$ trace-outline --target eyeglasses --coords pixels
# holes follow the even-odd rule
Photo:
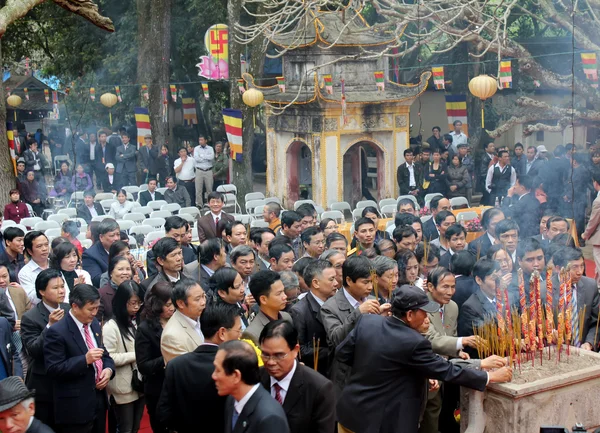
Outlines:
[[[132,307],[141,307],[145,304],[143,302],[139,301],[128,301],[127,304],[128,305]]]
[[[291,351],[285,354],[278,354],[270,356],[263,353],[260,354],[261,358],[265,363],[269,361],[270,360],[272,360],[276,362],[280,362],[286,358],[290,355]]]
[[[232,328],[228,328],[228,331],[237,332],[235,333],[242,334],[243,330],[240,328],[236,329]]]

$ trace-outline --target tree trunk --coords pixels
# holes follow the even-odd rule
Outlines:
[[[169,140],[169,133],[168,122],[163,122],[163,98],[162,89],[168,89],[170,73],[171,23],[171,8],[172,0],[137,0],[138,24],[138,53],[137,82],[148,85],[149,100],[148,105],[152,134],[155,145],[167,144]],[[169,92],[167,93],[167,102],[170,98]],[[171,150],[175,144],[171,142]]]
[[[17,186],[14,173],[14,167],[7,138],[6,117],[6,102],[4,86],[1,86],[0,93],[0,196],[4,202],[8,202],[9,196],[9,191]],[[1,42],[0,43],[0,63],[2,63],[2,59]]]

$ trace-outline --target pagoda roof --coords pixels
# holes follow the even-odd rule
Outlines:
[[[359,90],[349,87],[345,93],[347,105],[374,103],[398,103],[411,102],[427,89],[428,82],[432,75],[431,71],[425,71],[420,75],[419,82],[414,84],[400,84],[386,79],[385,91],[377,91],[374,77],[372,90]],[[327,94],[324,88],[319,87],[319,74],[315,72],[313,82],[307,84],[298,90],[287,86],[285,92],[281,92],[278,85],[264,87],[255,85],[253,77],[249,74],[243,74],[243,78],[251,87],[261,90],[267,103],[281,105],[291,104],[296,105],[308,104],[318,100],[327,103],[341,104],[341,92],[337,87],[332,94]]]
[[[319,43],[328,46],[334,45],[340,47],[365,46],[382,46],[393,42],[397,39],[393,34],[385,34],[381,31],[372,29],[358,11],[348,8],[343,10],[333,11],[309,11],[305,18],[299,19],[292,31],[282,33],[278,33],[272,36],[266,35],[272,43],[282,48],[291,49],[306,47]]]
[[[30,111],[53,111],[53,106],[51,98],[51,94],[54,89],[47,85],[37,78],[29,75],[25,76],[11,74],[9,78],[4,81],[4,86],[10,90],[11,94],[16,94],[22,98],[22,102],[15,110]],[[45,101],[44,89],[49,89],[50,98],[49,103]],[[24,93],[24,88],[28,88],[29,100],[26,99]],[[16,108],[7,104],[7,109],[12,111]]]

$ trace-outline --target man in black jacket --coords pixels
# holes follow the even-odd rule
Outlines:
[[[215,368],[213,364],[219,345],[227,341],[239,339],[242,331],[240,318],[237,314],[237,306],[224,304],[212,305],[204,310],[200,318],[200,324],[205,340],[196,350],[173,359],[167,365],[163,387],[157,408],[160,420],[171,430],[181,433],[197,433],[200,421],[203,431],[212,432],[222,432],[224,428],[224,413],[226,397],[218,395],[212,376]]]
[[[481,219],[482,228],[486,231],[483,234],[473,241],[469,242],[468,250],[474,254],[477,260],[486,255],[488,250],[496,243],[498,242],[495,229],[497,224],[506,218],[502,210],[495,208],[491,208],[484,212]]]
[[[139,201],[142,206],[147,206],[148,202],[158,200],[164,200],[163,194],[156,190],[157,186],[157,182],[156,178],[149,178],[147,182],[148,186],[148,191],[143,191],[139,193]]]
[[[478,188],[482,191],[483,195],[481,201],[481,205],[489,205],[489,194],[486,188],[486,179],[489,167],[491,162],[496,159],[495,150],[495,146],[493,142],[489,142],[485,147],[485,151],[480,162],[478,173]]]
[[[259,340],[264,367],[261,371],[261,384],[282,407],[286,415],[291,433],[333,433],[335,426],[335,397],[332,382],[321,375],[313,369],[301,364],[296,360],[300,349],[298,342],[298,333],[292,324],[282,320],[268,323],[261,333]]]
[[[413,149],[408,148],[404,150],[404,158],[406,162],[400,165],[397,170],[397,180],[399,187],[400,195],[412,195],[418,198],[423,184],[422,171],[418,169],[414,161]]]
[[[451,206],[450,201],[446,198],[442,196],[436,196],[430,200],[430,206],[432,217],[423,224],[423,238],[428,241],[432,241],[439,238],[439,231],[435,224],[435,216],[441,211],[451,211]]]
[[[517,176],[517,180],[512,188],[510,188],[502,204],[502,210],[506,216],[512,219],[518,223],[521,237],[525,238],[537,235],[539,233],[540,207],[540,203],[532,192],[533,186],[533,179],[526,175],[522,174]]]
[[[147,182],[151,178],[156,179],[157,172],[156,163],[158,156],[158,146],[153,146],[152,137],[149,133],[144,138],[145,145],[139,149],[138,153],[140,158],[139,163],[142,173],[141,182]]]
[[[3,432],[18,433],[53,433],[52,429],[34,417],[35,411],[35,405],[34,400],[35,390],[30,391],[19,377],[12,376],[0,381],[0,428]]]
[[[355,433],[388,433],[397,432],[400,425],[402,433],[416,433],[427,394],[427,378],[441,380],[483,391],[488,383],[503,382],[511,379],[512,371],[508,366],[489,373],[474,369],[464,369],[434,354],[430,342],[419,332],[426,332],[429,325],[428,312],[438,314],[441,305],[429,300],[425,292],[416,287],[404,285],[398,289],[392,302],[392,317],[365,315],[336,350],[336,356],[339,361],[352,366],[352,373],[337,405],[337,417],[340,424],[340,431],[351,431]]]
[[[89,190],[84,193],[84,202],[77,206],[77,217],[84,219],[89,225],[93,217],[98,216],[105,215],[104,209],[100,203],[94,201],[95,195],[93,191]]]

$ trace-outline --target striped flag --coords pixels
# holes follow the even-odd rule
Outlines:
[[[92,101],[95,101],[95,89],[96,88],[92,87],[90,89],[90,97]]]
[[[505,61],[501,61],[500,66],[500,70],[499,77],[501,88],[512,88],[512,72],[511,63],[510,59]]]
[[[447,113],[448,123],[449,130],[453,130],[453,125],[454,121],[458,120],[462,122],[463,126],[463,132],[468,135],[468,123],[467,114],[466,97],[465,93],[460,95],[445,95],[446,103],[446,109]]]
[[[151,130],[149,114],[149,110],[147,108],[137,107],[134,110],[136,122],[137,130],[137,136],[138,148],[145,145],[144,138],[146,134],[151,134]]]
[[[327,95],[328,94],[333,94],[332,79],[332,78],[331,74],[327,74],[323,76],[324,83]]]
[[[49,91],[48,89],[44,89],[44,95],[46,104],[47,103],[49,102]]]
[[[436,67],[432,67],[433,78],[435,87],[438,90],[444,90],[445,88],[445,84],[444,67],[442,66],[438,66]]]
[[[115,90],[118,100],[118,102],[122,102],[122,99],[120,90],[120,86],[115,86]]]
[[[205,99],[208,100],[209,100],[210,96],[209,91],[209,86],[208,82],[202,82],[201,84]]]
[[[183,98],[182,101],[183,106],[183,110],[184,124],[187,125],[195,125],[198,123],[196,111],[196,102],[194,98]]]
[[[17,175],[16,164],[15,158],[16,158],[15,150],[15,146],[13,126],[12,122],[8,121],[6,124],[6,128],[8,144],[9,145],[11,158],[14,172],[15,176]]]
[[[588,80],[592,82],[591,86],[598,89],[598,81],[597,62],[596,53],[581,53],[581,55],[583,66],[583,70]]]
[[[241,110],[238,110],[225,108],[222,112],[226,131],[231,151],[231,158],[237,162],[242,162],[242,114]]]
[[[147,101],[149,100],[149,93],[148,86],[146,85],[141,85],[142,94],[143,98]]]
[[[385,89],[384,71],[378,71],[376,72],[374,72],[374,73],[376,84],[378,91],[384,91]]]
[[[277,82],[280,92],[284,93],[286,88],[285,77],[281,76],[279,77],[277,77]]]
[[[177,102],[177,86],[175,85],[169,85],[170,89],[171,95],[173,102]]]

